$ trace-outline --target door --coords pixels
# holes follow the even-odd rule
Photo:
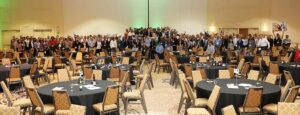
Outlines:
[[[2,40],[3,50],[5,48],[6,49],[10,49],[11,47],[10,48],[11,44],[11,40],[14,35],[16,38],[19,38],[20,34],[20,30],[2,30]]]
[[[239,30],[239,34],[244,35],[242,36],[247,36],[248,34],[248,28],[240,28]]]

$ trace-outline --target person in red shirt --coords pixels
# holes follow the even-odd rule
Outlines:
[[[54,39],[56,38],[52,36],[48,43],[49,43],[51,51],[55,51],[57,43],[57,39]]]

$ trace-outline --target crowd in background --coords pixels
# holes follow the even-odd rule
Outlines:
[[[207,54],[214,54],[216,51],[229,49],[234,50],[238,50],[244,48],[250,49],[257,48],[264,50],[270,49],[273,46],[281,46],[286,49],[290,48],[291,40],[288,35],[284,35],[284,31],[282,34],[273,32],[273,35],[268,35],[256,34],[252,35],[250,34],[245,36],[238,34],[230,34],[226,35],[221,33],[214,34],[210,34],[207,32],[200,33],[195,35],[192,35],[184,33],[178,33],[176,30],[169,27],[164,27],[160,28],[127,28],[123,35],[85,35],[87,36],[76,35],[64,37],[58,35],[56,36],[49,36],[46,38],[36,38],[31,36],[27,36],[13,37],[11,41],[11,48],[17,51],[27,51],[33,48],[35,52],[42,51],[54,52],[57,50],[68,50],[73,47],[75,50],[79,50],[80,48],[84,48],[88,49],[92,48],[96,49],[96,53],[100,52],[102,48],[109,51],[113,51],[118,50],[122,51],[127,48],[131,49],[133,52],[138,50],[143,51],[150,50],[150,56],[155,53],[162,54],[166,48],[171,51],[177,51],[177,46],[181,46],[185,49],[189,49],[202,47]]]

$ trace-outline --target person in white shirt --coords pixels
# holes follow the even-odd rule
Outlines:
[[[110,47],[112,51],[116,51],[117,45],[117,39],[116,41],[113,37],[112,40],[110,42]]]
[[[210,40],[207,48],[205,52],[207,55],[213,55],[215,52],[215,47],[211,41]]]
[[[262,49],[263,50],[269,49],[270,48],[270,44],[267,38],[268,37],[262,37],[262,35],[260,35],[257,45],[257,47]]]

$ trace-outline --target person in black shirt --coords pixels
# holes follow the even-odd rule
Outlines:
[[[272,48],[274,43],[274,41],[272,37],[270,36],[267,37],[267,38],[270,44],[270,48]]]

